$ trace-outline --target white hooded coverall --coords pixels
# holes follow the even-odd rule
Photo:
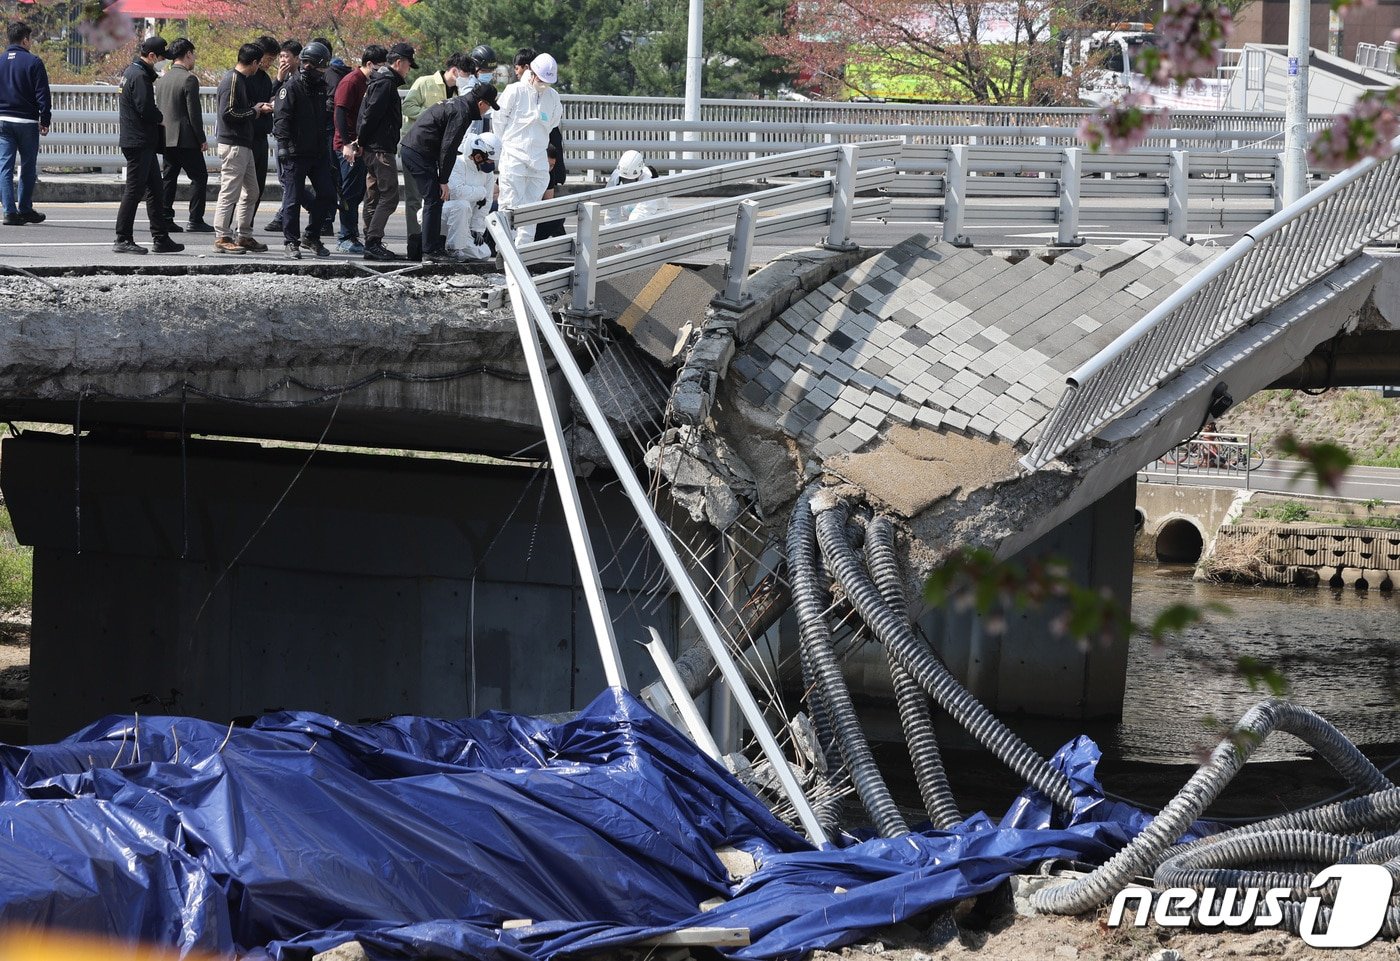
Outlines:
[[[549,169],[546,151],[550,131],[561,123],[561,100],[556,90],[536,78],[527,70],[520,80],[508,86],[498,101],[498,109],[492,112],[492,130],[502,138],[502,152],[497,164],[500,184],[499,207],[509,210],[541,200],[548,187]],[[534,239],[535,226],[531,224],[516,229],[515,243],[518,248]]]
[[[604,225],[609,226],[652,217],[670,211],[670,205],[665,197],[656,197],[651,199],[604,208]],[[624,180],[614,171],[610,176],[606,187],[613,187],[622,184],[644,183],[654,179],[650,169],[644,167],[640,176],[635,181]],[[665,238],[660,234],[618,244],[625,250],[658,244]]]
[[[484,244],[476,244],[472,234],[485,234],[487,216],[496,181],[496,173],[480,171],[467,155],[459,155],[449,180],[449,199],[443,205],[443,221],[448,250],[465,252],[469,257],[481,259],[490,257],[490,249]]]

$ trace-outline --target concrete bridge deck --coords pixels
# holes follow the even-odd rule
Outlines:
[[[590,658],[590,628],[577,616],[579,593],[566,582],[532,586],[528,567],[499,574],[479,613],[468,584],[493,541],[509,492],[443,517],[473,545],[459,560],[424,560],[416,540],[434,537],[414,503],[444,502],[443,483],[411,471],[378,492],[400,505],[365,504],[382,564],[305,539],[329,514],[316,497],[279,502],[274,480],[286,457],[242,449],[215,468],[261,477],[255,507],[240,506],[239,482],[225,477],[207,509],[169,487],[184,472],[207,478],[210,468],[171,446],[173,438],[206,434],[510,455],[537,442],[540,428],[514,328],[497,281],[451,269],[395,278],[318,264],[263,271],[251,266],[138,275],[94,271],[68,278],[5,276],[11,321],[0,329],[0,418],[79,426],[88,439],[7,461],[3,481],[22,536],[36,545],[41,600],[56,616],[36,616],[35,688],[59,686],[75,658],[95,666],[75,698],[56,698],[34,715],[43,731],[56,734],[87,710],[115,710],[154,687],[93,650],[111,616],[178,658],[159,678],[212,715],[257,710],[278,685],[232,688],[201,666],[206,655],[241,663],[273,648],[305,666],[329,643],[361,671],[384,645],[427,645],[401,668],[420,679],[422,659],[447,658],[473,622],[496,624],[482,658],[511,657],[513,619],[545,602],[529,629],[556,637],[570,664]],[[1216,249],[1170,241],[1002,255],[913,238],[882,252],[797,251],[751,277],[752,303],[738,312],[706,307],[714,279],[684,270],[612,285],[618,326],[581,355],[604,384],[616,430],[656,445],[655,424],[699,422],[736,456],[725,479],[692,463],[693,503],[722,486],[763,526],[745,537],[746,550],[763,551],[802,482],[825,471],[906,519],[913,582],[953,543],[1068,555],[1086,583],[1123,587],[1129,559],[1134,471],[1197,426],[1223,370],[1240,397],[1296,367],[1316,345],[1379,314],[1365,304],[1379,264],[1364,256],[1281,310],[1292,322],[1264,319],[1249,335],[1126,420],[1115,439],[1093,448],[1075,468],[1022,475],[1016,460],[1056,402],[1065,375],[1209,262]],[[994,644],[972,625],[947,623],[947,661],[992,707],[1067,717],[1112,715],[1123,684],[1122,648],[1094,653],[1045,645],[1035,623],[1019,624]],[[331,612],[345,591],[421,597],[423,636],[373,620],[333,618],[335,636],[238,612],[270,569],[293,573],[279,603]],[[88,473],[75,491],[73,454],[126,444],[123,456],[85,458],[86,465],[150,464],[141,450],[158,445],[163,490],[150,497],[115,496],[123,485]],[[512,536],[563,557],[563,530],[530,532],[517,503]],[[625,520],[613,512],[597,539],[640,557]],[[635,598],[657,589],[646,576],[617,577],[632,619],[646,621]],[[374,711],[418,709],[425,684],[404,679],[401,701],[375,702]],[[508,685],[489,703],[541,711],[550,705]],[[465,712],[488,668],[433,709]],[[684,646],[685,626],[670,607],[655,610],[673,647]],[[347,689],[315,692],[310,705],[350,713]],[[323,491],[366,470],[347,461],[326,465]],[[347,530],[365,521],[350,502],[330,511]],[[1074,679],[1051,690],[1038,681],[1048,670]],[[711,397],[703,411],[686,391],[701,382]],[[856,661],[851,669],[879,689],[879,673]],[[687,537],[717,520],[697,509]],[[237,550],[250,537],[269,541],[246,559]],[[588,432],[577,430],[575,456],[587,461]],[[593,497],[606,498],[607,474],[590,481]],[[1254,357],[1247,370],[1231,370],[1231,357]],[[265,533],[257,524],[264,509],[277,518]],[[636,681],[649,678],[645,666],[630,660]],[[65,606],[69,590],[91,602]],[[212,537],[190,537],[195,521]]]

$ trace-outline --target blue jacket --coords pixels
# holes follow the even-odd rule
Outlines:
[[[51,126],[51,105],[48,76],[43,61],[19,44],[11,44],[0,58],[0,116],[5,116],[38,121],[44,127]]]

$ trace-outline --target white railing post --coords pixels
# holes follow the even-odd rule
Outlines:
[[[595,308],[600,222],[602,218],[602,208],[598,203],[587,201],[579,203],[575,244],[574,283],[571,297],[570,310],[574,315],[584,316],[596,313]]]
[[[744,200],[739,205],[736,218],[736,227],[729,244],[730,256],[725,269],[726,286],[722,296],[714,300],[717,305],[739,310],[746,305],[745,287],[752,255],[755,229],[760,205],[754,200]]]
[[[824,246],[828,249],[839,250],[850,250],[855,248],[850,239],[851,216],[855,198],[855,188],[859,148],[853,145],[844,145],[839,148],[839,154],[833,187],[833,201],[831,217],[831,228]]]
[[[585,132],[585,142],[589,145],[586,151],[586,156],[588,164],[585,174],[585,182],[589,184],[595,184],[602,181],[601,174],[597,167],[598,152],[595,146],[597,139],[597,131],[590,128]]]
[[[1076,246],[1084,244],[1079,234],[1081,165],[1082,157],[1082,147],[1067,147],[1062,149],[1062,157],[1059,186],[1059,198],[1057,244],[1061,246]]]
[[[971,245],[963,231],[966,197],[966,166],[968,149],[966,145],[958,144],[950,147],[944,181],[943,240],[950,243],[967,246]]]
[[[1170,155],[1169,181],[1166,227],[1167,236],[1184,240],[1189,232],[1189,154],[1182,150],[1174,150]]]

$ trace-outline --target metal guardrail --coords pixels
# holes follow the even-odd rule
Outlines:
[[[1354,61],[1363,67],[1383,72],[1393,76],[1397,74],[1397,66],[1395,60],[1397,49],[1397,44],[1391,40],[1379,45],[1368,43],[1358,43]]]
[[[1262,466],[1265,457],[1254,444],[1250,433],[1207,432],[1203,431],[1166,452],[1154,461],[1150,468],[1159,471],[1173,471],[1173,483],[1180,485],[1183,470],[1202,476],[1226,478],[1243,478],[1245,490],[1251,489],[1250,473]]]
[[[1400,225],[1400,155],[1392,154],[1387,160],[1366,159],[1343,172],[1255,228],[1068,378],[1068,387],[1022,464],[1029,470],[1040,469],[1149,396],[1162,384],[1201,360],[1232,334],[1359,254],[1366,245]],[[1400,150],[1400,137],[1390,143],[1391,151]]]
[[[597,282],[620,273],[662,265],[678,257],[723,246],[730,247],[723,300],[739,306],[743,301],[754,239],[812,226],[829,226],[828,246],[848,247],[851,220],[856,216],[875,217],[889,212],[888,197],[857,199],[857,193],[886,187],[893,178],[903,143],[891,140],[808,149],[564,197],[500,211],[500,220],[514,228],[573,215],[577,225],[573,234],[521,246],[517,253],[525,266],[569,257],[572,265],[533,277],[533,288],[543,296],[571,290],[570,309],[583,315],[594,310]],[[650,199],[681,196],[703,189],[787,175],[798,172],[821,172],[814,181],[770,187],[739,197],[727,198],[668,213],[603,227],[603,213],[608,208]],[[665,241],[618,252],[617,245],[655,235],[668,235]]]
[[[681,119],[682,101],[677,98],[600,97],[568,95],[563,97],[567,161],[571,169],[596,174],[611,170],[623,150],[642,149],[659,169],[671,172],[815,146],[897,135],[910,144],[968,144],[976,146],[1073,146],[1077,123],[1092,112],[1082,108],[1026,108],[865,103],[811,103],[769,100],[702,100],[700,121],[687,124]],[[115,172],[125,165],[118,147],[117,86],[53,85],[54,127],[41,144],[41,163],[52,166],[80,166]],[[1167,149],[1234,151],[1272,143],[1282,136],[1282,115],[1218,112],[1172,113],[1170,129],[1156,130],[1147,144]],[[214,134],[215,90],[200,88],[207,133]],[[1323,129],[1332,118],[1318,115],[1309,122],[1314,129]]]

